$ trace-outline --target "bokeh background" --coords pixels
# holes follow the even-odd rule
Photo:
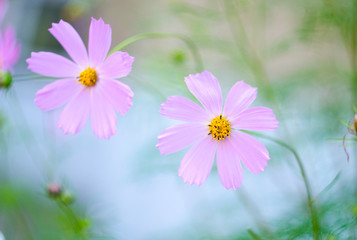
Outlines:
[[[13,86],[8,90],[0,89],[0,230],[7,240],[46,239],[50,240],[63,239],[312,239],[311,221],[307,205],[306,192],[298,166],[292,153],[271,141],[260,139],[268,148],[271,158],[264,172],[254,175],[245,169],[243,184],[240,189],[227,191],[220,183],[215,167],[205,183],[200,187],[186,185],[177,173],[180,162],[186,150],[167,156],[161,156],[155,146],[158,134],[174,122],[161,116],[158,112],[166,98],[173,95],[191,97],[183,81],[186,75],[200,71],[189,47],[179,39],[172,38],[140,40],[124,48],[126,52],[135,57],[132,73],[122,81],[130,86],[135,93],[133,106],[126,116],[118,116],[118,133],[108,141],[97,139],[88,125],[77,135],[64,135],[56,125],[61,109],[42,113],[33,102],[36,91],[53,80],[34,75],[27,68],[26,60],[32,51],[50,51],[67,55],[48,31],[52,23],[63,19],[72,23],[87,44],[90,17],[101,18],[113,28],[112,47],[131,36],[147,32],[180,34],[197,45],[203,66],[220,80],[225,97],[235,81],[242,80],[258,88],[258,96],[253,106],[266,106],[273,109],[280,123],[278,130],[267,134],[294,147],[301,157],[307,172],[319,218],[321,239],[357,239],[357,169],[355,136],[348,134],[345,145],[350,155],[349,163],[341,140],[349,130],[341,121],[348,122],[354,118],[353,104],[357,103],[357,0],[270,0],[196,0],[157,0],[153,1],[135,0],[10,0],[9,8],[2,25],[13,25],[22,44],[21,58],[15,68]],[[56,182],[75,199],[70,208],[84,223],[84,235],[77,235],[69,216],[45,191],[50,182]]]

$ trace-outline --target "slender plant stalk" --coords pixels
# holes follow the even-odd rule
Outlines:
[[[73,231],[84,240],[88,239],[87,238],[86,234],[83,231],[82,225],[80,220],[76,213],[73,211],[71,207],[66,204],[61,203],[63,202],[57,201],[57,203],[60,208],[65,214],[70,221],[72,222],[73,226]]]
[[[22,82],[26,82],[31,80],[34,81],[50,81],[57,80],[56,78],[44,76],[33,74],[17,74],[13,75],[13,83]]]
[[[353,3],[353,18],[351,28],[351,65],[353,74],[352,79],[352,86],[353,104],[357,104],[357,0],[354,0]]]
[[[10,165],[8,153],[8,148],[6,140],[6,136],[4,132],[5,131],[1,129],[2,126],[0,126],[0,147],[1,152],[0,165],[1,163],[3,167],[1,168],[2,172],[1,171],[2,176],[0,176],[0,182],[3,181],[9,181],[10,179],[10,172],[9,174]],[[1,115],[0,117],[1,119]]]
[[[306,172],[300,157],[294,148],[282,141],[269,136],[267,136],[263,134],[255,132],[249,132],[249,134],[269,140],[285,148],[291,152],[294,156],[299,167],[300,171],[302,177],[304,182],[307,195],[308,206],[309,208],[311,219],[313,235],[314,239],[317,240],[319,239],[319,221],[316,208],[313,201],[311,188],[309,182],[307,178]]]
[[[247,231],[254,240],[262,240],[262,238],[251,229],[248,229]]]
[[[352,90],[352,95],[353,105],[357,105],[357,0],[353,0],[353,15],[351,27],[351,60],[352,76],[351,80]],[[357,154],[356,146],[353,150],[353,154]],[[355,186],[355,197],[357,197],[357,186]],[[355,173],[355,179],[357,179],[357,173]]]
[[[278,116],[283,116],[282,112],[281,112],[279,103],[268,75],[264,61],[259,55],[250,40],[241,18],[241,11],[239,10],[238,1],[228,0],[218,0],[220,4],[222,4],[224,15],[233,37],[233,40],[240,54],[242,54],[245,63],[252,74],[257,84],[264,89],[263,93],[266,99],[270,102],[275,105],[275,110]],[[286,125],[285,121],[281,121],[285,131],[286,137],[289,141],[291,139],[288,126]],[[264,9],[266,3],[264,1]]]
[[[202,59],[199,52],[198,48],[194,42],[189,38],[185,36],[180,34],[170,33],[144,33],[142,34],[138,34],[128,38],[120,43],[111,50],[109,54],[110,55],[117,51],[119,51],[125,47],[137,41],[145,39],[169,38],[175,38],[180,40],[184,42],[190,50],[196,64],[196,69],[198,72],[202,72],[204,68],[203,67]]]
[[[248,35],[241,18],[239,10],[236,5],[237,3],[231,0],[224,0],[224,11],[227,22],[233,37],[235,43],[239,52],[243,54],[244,60],[248,63],[248,67],[254,76],[256,82],[263,87],[268,92],[267,97],[270,101],[277,102],[275,98],[274,99],[273,89],[271,86],[265,67],[263,60],[260,57],[248,37]]]
[[[31,129],[26,120],[25,114],[23,110],[14,88],[12,88],[12,95],[13,99],[12,103],[13,108],[18,110],[19,115],[20,113],[19,119],[21,119],[22,126],[26,129],[28,134],[36,145],[38,146],[38,149],[40,149],[40,145],[39,143],[33,135]],[[33,160],[34,164],[41,176],[45,178],[42,173],[41,163],[39,161],[46,159],[46,156],[44,152],[40,151],[39,150],[35,151],[25,142],[26,136],[21,132],[23,131],[19,131],[20,136],[23,141],[24,145],[25,145],[30,156]]]
[[[259,210],[258,206],[255,203],[243,189],[239,189],[241,190],[237,193],[241,201],[244,205],[246,210],[248,211],[259,230],[261,232],[267,237],[271,239],[274,239],[272,231],[268,228],[267,223]],[[247,231],[249,232],[249,228]]]
[[[31,227],[30,227],[25,215],[25,213],[20,210],[19,209],[19,213],[18,214],[20,219],[23,224],[24,229],[27,239],[31,240],[35,240],[35,239],[32,232]]]

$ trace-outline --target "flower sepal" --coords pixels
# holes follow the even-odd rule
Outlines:
[[[11,74],[10,73],[6,71],[7,72],[0,72],[0,88],[2,88],[9,89],[12,84],[13,79]]]

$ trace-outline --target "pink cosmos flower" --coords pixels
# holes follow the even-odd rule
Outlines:
[[[223,186],[227,189],[233,188],[234,190],[240,187],[243,179],[242,162],[248,170],[255,174],[263,171],[269,159],[269,154],[264,145],[249,135],[239,130],[248,130],[261,131],[274,130],[278,127],[278,123],[271,109],[263,107],[246,108],[256,99],[257,89],[241,81],[237,82],[230,90],[223,109],[222,95],[220,85],[216,77],[208,71],[186,77],[185,81],[189,90],[198,100],[204,108],[186,98],[178,96],[169,97],[167,101],[161,105],[160,115],[189,123],[176,125],[165,130],[158,136],[159,141],[156,146],[163,155],[174,153],[193,144],[182,160],[179,169],[179,176],[183,178],[185,183],[201,185],[207,178],[212,168],[217,151],[217,166],[219,177]]]
[[[19,60],[20,54],[20,45],[17,41],[16,37],[16,33],[12,27],[8,27],[2,32],[0,32],[0,70],[1,72],[5,72],[12,71],[13,67],[17,62]]]
[[[38,107],[43,110],[51,110],[59,107],[67,103],[59,118],[58,126],[62,129],[65,134],[71,133],[74,134],[81,130],[90,116],[91,120],[91,126],[95,135],[99,138],[103,138],[108,139],[116,133],[117,118],[114,109],[120,114],[125,115],[132,105],[133,92],[131,91],[130,87],[114,79],[127,76],[131,72],[132,64],[134,60],[128,53],[119,51],[107,56],[110,48],[112,31],[110,25],[104,23],[102,19],[97,20],[92,18],[89,31],[88,55],[84,44],[76,30],[68,23],[62,20],[58,23],[53,23],[49,31],[59,42],[66,51],[73,61],[59,55],[49,52],[32,52],[31,58],[27,59],[28,68],[36,73],[60,79],[50,84],[39,90],[36,94],[35,102]]]

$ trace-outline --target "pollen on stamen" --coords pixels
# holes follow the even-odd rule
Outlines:
[[[79,76],[77,81],[86,86],[90,87],[96,84],[97,80],[97,74],[95,70],[91,68],[88,67],[88,68],[81,72]]]
[[[224,140],[225,138],[230,136],[231,128],[231,126],[228,120],[220,115],[219,117],[213,118],[211,122],[206,126],[209,126],[209,131],[208,135],[212,135],[213,137],[213,139],[217,139],[217,141]]]

